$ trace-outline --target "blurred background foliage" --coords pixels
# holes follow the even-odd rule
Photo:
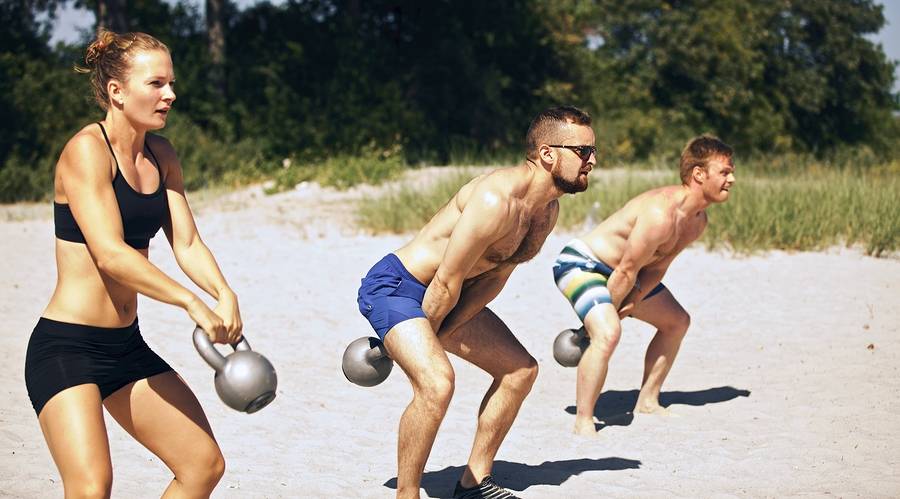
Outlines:
[[[241,10],[228,0],[206,0],[206,17],[194,3],[153,0],[5,0],[0,3],[0,124],[0,202],[46,199],[52,188],[52,168],[64,143],[78,128],[103,116],[91,98],[87,76],[74,73],[90,36],[72,45],[49,46],[51,24],[62,4],[94,9],[99,24],[118,31],[145,31],[170,46],[178,80],[178,98],[168,126],[162,131],[179,150],[189,188],[275,179],[276,190],[310,178],[337,187],[392,178],[407,165],[511,163],[521,160],[525,130],[534,114],[553,104],[574,104],[593,114],[602,163],[671,162],[689,137],[710,131],[736,147],[739,156],[789,170],[794,163],[783,158],[812,158],[824,164],[882,164],[899,153],[898,95],[892,94],[893,64],[867,36],[885,25],[881,6],[870,0],[511,0],[295,0],[276,5],[262,2]]]

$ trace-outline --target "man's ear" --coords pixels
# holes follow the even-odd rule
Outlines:
[[[692,178],[698,183],[702,183],[706,178],[707,173],[704,167],[698,166],[694,166],[692,170]]]
[[[556,150],[548,145],[544,144],[541,144],[538,149],[538,155],[541,161],[548,164],[554,164],[556,160]]]

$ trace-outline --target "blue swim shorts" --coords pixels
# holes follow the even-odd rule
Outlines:
[[[369,322],[379,337],[383,341],[387,333],[398,323],[415,318],[426,318],[422,304],[427,287],[415,278],[403,265],[397,256],[391,252],[373,266],[362,280],[358,293],[358,304],[360,312]]]

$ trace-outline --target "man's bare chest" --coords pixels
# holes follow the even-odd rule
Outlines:
[[[543,216],[530,219],[519,224],[516,229],[492,245],[485,253],[484,259],[497,265],[507,263],[519,264],[534,258],[540,250],[547,236],[552,228],[548,217]]]
[[[654,260],[659,261],[678,253],[698,237],[699,233],[702,231],[699,219],[695,217],[689,220],[683,220],[676,223],[671,237],[663,244],[658,247],[654,255]]]

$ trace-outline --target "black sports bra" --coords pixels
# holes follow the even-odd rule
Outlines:
[[[168,203],[165,195],[164,182],[161,170],[158,189],[150,194],[139,193],[129,185],[119,169],[118,163],[103,125],[98,123],[111,153],[116,163],[116,173],[112,183],[122,220],[125,243],[136,249],[148,249],[150,239],[157,233],[168,214]],[[62,240],[79,243],[86,243],[84,236],[75,219],[68,204],[54,202],[55,236]],[[146,147],[153,159],[156,167],[159,171],[159,163],[149,146],[145,143]]]

